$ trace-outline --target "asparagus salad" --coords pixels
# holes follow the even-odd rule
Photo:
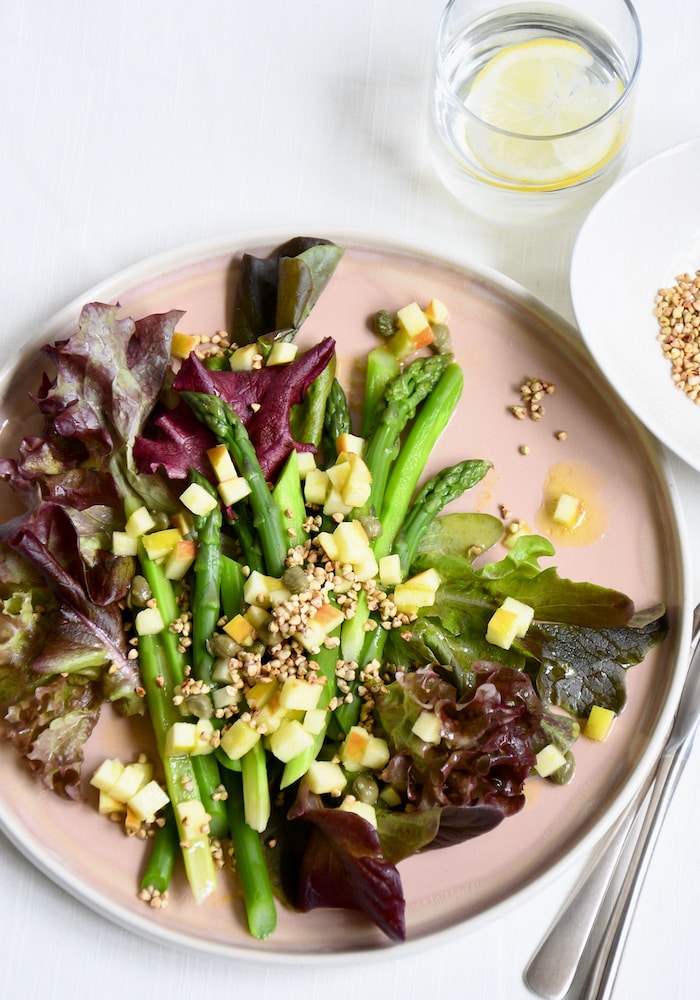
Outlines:
[[[154,907],[166,905],[171,875],[182,866],[196,904],[205,904],[227,868],[238,878],[251,935],[263,939],[274,932],[278,907],[359,909],[394,942],[406,937],[404,897],[398,867],[404,858],[484,834],[525,806],[525,780],[566,782],[574,772],[573,746],[581,733],[600,739],[625,702],[625,675],[668,631],[663,606],[638,612],[627,595],[592,583],[567,580],[539,562],[556,552],[543,535],[504,532],[503,519],[480,512],[444,511],[487,476],[491,463],[469,457],[427,479],[423,470],[461,395],[464,374],[451,353],[447,307],[441,301],[392,303],[375,317],[376,346],[366,357],[363,406],[353,413],[338,375],[332,336],[299,353],[294,339],[342,257],[342,249],[327,241],[297,238],[265,258],[243,255],[228,335],[206,341],[178,332],[179,311],[125,320],[114,305],[88,303],[71,338],[43,348],[56,372],[43,378],[34,398],[44,429],[22,440],[17,458],[0,460],[0,473],[25,509],[0,528],[0,727],[38,781],[61,796],[87,800],[144,842],[144,874],[138,891]],[[105,759],[90,775],[81,773],[85,744],[107,704],[126,716],[142,714],[152,726],[154,754]]]

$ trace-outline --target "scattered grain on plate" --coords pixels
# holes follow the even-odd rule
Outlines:
[[[519,388],[520,402],[510,407],[510,411],[516,419],[523,420],[527,417],[533,420],[540,420],[544,415],[545,411],[542,401],[546,395],[551,395],[556,389],[556,385],[542,378],[527,377],[521,384]]]
[[[677,388],[681,390],[694,402],[700,404],[700,269],[693,275],[687,273],[676,276],[675,285],[660,289],[655,297],[653,315],[657,318],[659,329],[657,339],[661,344],[664,357],[670,362],[672,379]]]

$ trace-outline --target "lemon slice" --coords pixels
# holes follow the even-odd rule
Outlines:
[[[570,135],[594,122],[612,107],[622,93],[623,85],[619,77],[605,82],[596,74],[593,54],[577,43],[561,39],[538,39],[507,47],[492,58],[475,77],[466,102],[467,108],[482,121],[504,132],[492,132],[475,123],[467,127],[467,141],[483,164],[495,175],[513,183],[551,187],[567,186],[595,171],[614,154],[621,141],[619,123],[614,116],[586,132]]]

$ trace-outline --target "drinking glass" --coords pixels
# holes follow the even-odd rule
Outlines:
[[[627,147],[642,49],[641,26],[630,0],[577,0],[571,3],[527,2],[503,4],[487,0],[450,0],[442,16],[438,33],[430,131],[434,160],[439,177],[450,192],[472,212],[498,223],[525,225],[547,224],[589,208],[619,174]]]

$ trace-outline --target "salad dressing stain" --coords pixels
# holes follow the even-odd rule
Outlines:
[[[548,471],[543,487],[543,501],[536,515],[536,524],[539,531],[551,539],[557,547],[588,546],[602,539],[607,528],[608,513],[601,496],[601,486],[599,478],[591,467],[580,461],[570,460],[553,464]],[[564,493],[580,499],[580,515],[572,527],[556,523],[553,516],[559,498]]]

